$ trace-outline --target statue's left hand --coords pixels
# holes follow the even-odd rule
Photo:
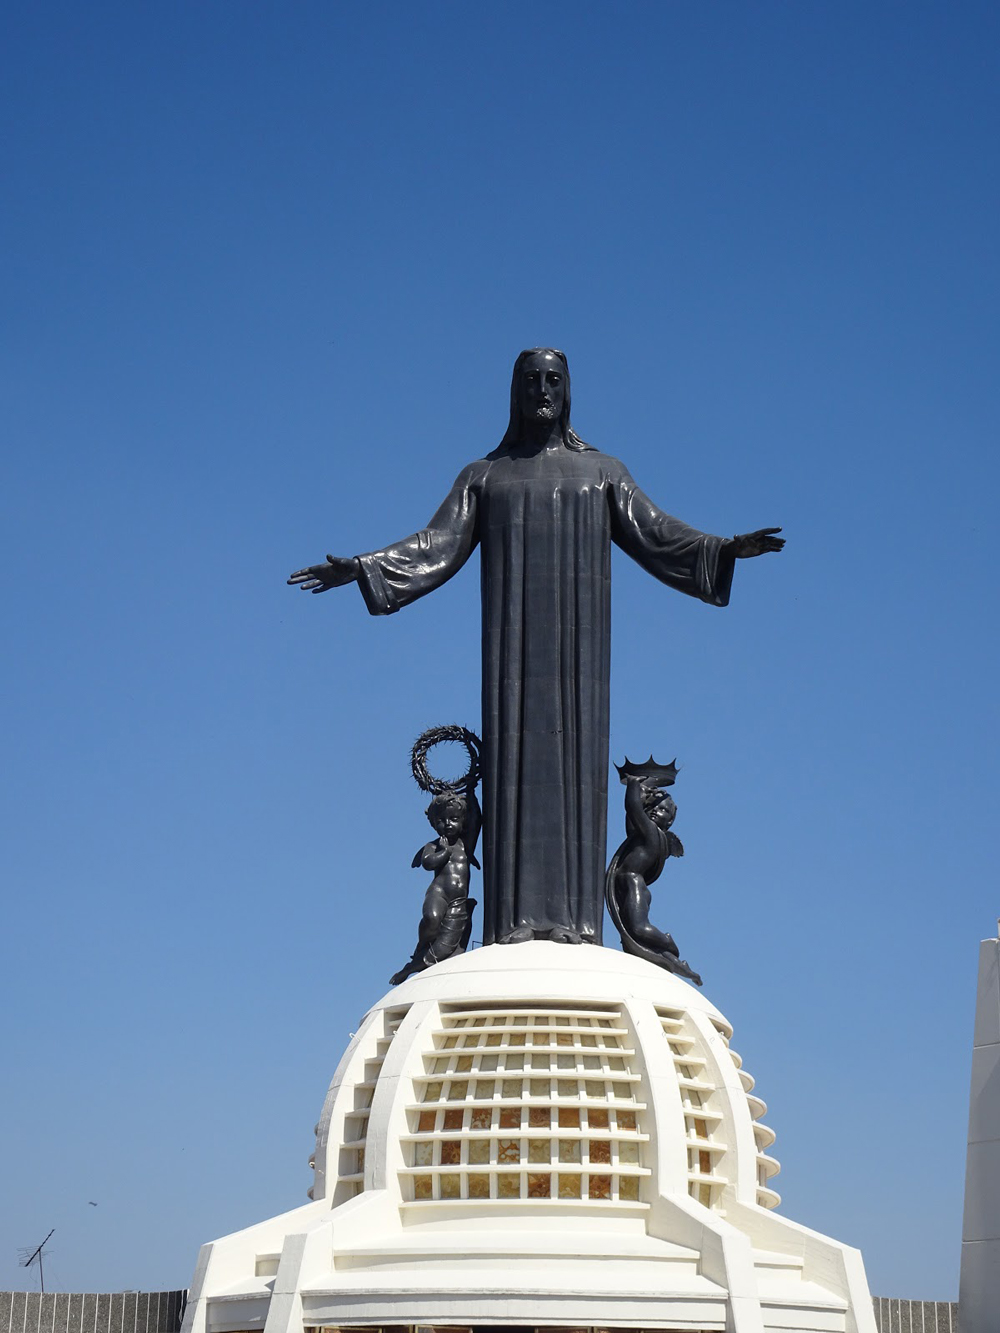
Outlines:
[[[779,526],[756,530],[749,533],[734,536],[729,543],[732,554],[736,559],[751,558],[767,553],[776,553],[781,551],[785,544],[785,539],[775,536],[783,530]]]

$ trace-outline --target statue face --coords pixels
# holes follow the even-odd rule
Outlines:
[[[564,407],[566,391],[566,373],[562,362],[549,352],[533,353],[522,363],[519,382],[519,400],[522,417],[540,422],[559,420]]]
[[[464,820],[464,810],[456,805],[449,805],[444,807],[433,807],[428,813],[429,822],[438,834],[450,839],[457,838],[461,832]]]
[[[668,831],[676,817],[677,808],[672,798],[664,794],[654,809],[651,816],[654,823],[663,831]]]

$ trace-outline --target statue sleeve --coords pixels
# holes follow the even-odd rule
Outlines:
[[[426,527],[399,542],[377,551],[359,556],[358,582],[369,612],[374,615],[390,614],[443,584],[461,569],[478,543],[477,499],[472,484],[472,468],[467,468],[459,477],[446,498]]]
[[[735,560],[726,547],[724,538],[701,532],[660,510],[638,487],[627,471],[623,468],[608,481],[613,540],[646,570],[668,586],[713,605],[728,605]]]

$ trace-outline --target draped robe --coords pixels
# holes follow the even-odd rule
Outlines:
[[[359,585],[371,614],[390,614],[441,585],[462,567],[478,544],[481,548],[482,654],[484,944],[498,941],[520,926],[540,936],[565,928],[599,944],[602,934],[609,730],[610,652],[610,547],[612,540],[651,574],[673,588],[720,607],[728,603],[734,561],[722,538],[699,532],[659,510],[637,486],[621,462],[593,448],[577,451],[561,445],[532,453],[503,447],[465,467],[427,527],[398,543],[359,557]]]

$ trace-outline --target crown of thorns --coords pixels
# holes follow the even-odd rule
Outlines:
[[[423,732],[414,743],[411,753],[411,767],[414,779],[422,790],[436,795],[450,792],[458,794],[474,789],[480,780],[481,766],[480,754],[482,742],[475,733],[460,725],[448,725],[431,728]],[[461,744],[465,748],[469,762],[468,769],[464,776],[456,779],[444,779],[436,777],[428,770],[427,755],[437,745],[448,742]]]

